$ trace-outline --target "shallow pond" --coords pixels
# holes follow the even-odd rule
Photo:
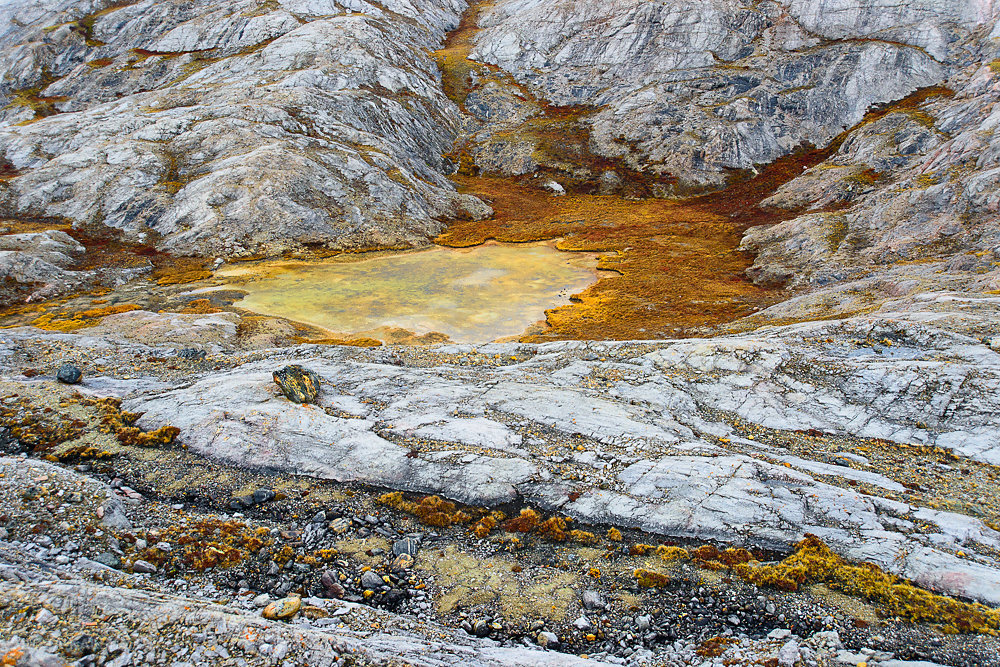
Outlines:
[[[520,334],[545,317],[545,310],[570,303],[568,298],[598,280],[596,253],[562,253],[550,245],[537,243],[509,245],[492,243],[463,249],[437,247],[419,251],[361,256],[342,255],[318,262],[269,262],[224,268],[217,275],[248,294],[237,306],[265,315],[277,316],[317,326],[340,335],[363,335],[385,339],[385,329],[400,328],[419,335],[437,331],[456,342],[480,343]]]

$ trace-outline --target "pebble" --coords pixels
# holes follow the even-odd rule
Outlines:
[[[99,554],[93,558],[94,561],[101,564],[114,569],[121,569],[121,562],[120,558],[110,551],[106,551]]]
[[[298,597],[285,597],[270,604],[263,610],[263,616],[268,619],[275,620],[280,620],[293,617],[299,610],[301,606],[301,599]]]
[[[539,633],[536,640],[539,646],[545,648],[558,646],[559,642],[558,637],[553,633],[548,631],[544,631]]]

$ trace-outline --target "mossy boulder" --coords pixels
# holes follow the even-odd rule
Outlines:
[[[273,378],[287,398],[293,402],[303,404],[312,402],[318,397],[320,386],[320,378],[316,373],[297,365],[289,365],[273,373]]]

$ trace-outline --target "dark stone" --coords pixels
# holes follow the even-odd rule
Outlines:
[[[289,365],[273,373],[273,378],[287,398],[293,402],[302,404],[314,401],[319,394],[320,384],[320,379],[317,374],[298,365]]]
[[[11,434],[8,428],[0,427],[0,454],[15,454],[28,453],[31,448],[23,443]]]
[[[71,364],[65,364],[59,368],[56,377],[57,381],[66,384],[78,384],[82,378],[82,371],[77,367]]]
[[[108,567],[115,569],[121,569],[121,559],[113,553],[108,551],[106,551],[94,557],[93,560]]]
[[[372,571],[369,570],[363,573],[361,577],[361,584],[365,589],[378,590],[384,583],[381,577]]]
[[[419,541],[413,538],[406,537],[393,543],[392,551],[395,556],[399,556],[401,554],[405,554],[416,557],[419,547]]]
[[[337,599],[342,599],[346,592],[344,588],[339,582],[339,577],[335,571],[326,571],[321,577],[320,582],[324,590],[327,597]]]
[[[482,620],[476,620],[472,625],[472,629],[473,633],[478,637],[483,638],[490,634],[490,629],[489,625],[486,621]]]
[[[252,497],[248,496],[242,496],[240,497],[236,497],[230,500],[228,504],[229,508],[238,511],[252,507],[253,503]]]
[[[70,642],[64,651],[68,658],[79,658],[96,653],[98,646],[97,640],[92,636],[88,634],[77,634]]]
[[[207,355],[206,351],[195,348],[183,348],[176,353],[177,357],[184,359],[196,361],[205,359]]]
[[[270,501],[274,499],[276,495],[275,492],[269,489],[259,489],[253,492],[252,497],[253,502],[258,504]]]

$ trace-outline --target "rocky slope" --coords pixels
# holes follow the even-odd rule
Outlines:
[[[603,157],[621,159],[629,168],[670,175],[682,190],[724,184],[728,171],[766,164],[806,143],[823,147],[841,132],[859,122],[872,104],[897,100],[919,88],[939,83],[967,56],[965,38],[982,23],[992,18],[987,7],[961,1],[881,2],[830,2],[795,0],[787,3],[726,0],[692,3],[680,0],[603,3],[574,1],[509,0],[488,4],[481,12],[471,54],[475,60],[497,66],[538,97],[554,105],[587,107],[595,110],[582,121],[590,133],[590,149]],[[530,159],[495,162],[489,166],[507,172],[535,168]]]
[[[984,25],[969,63],[955,72],[944,89],[915,104],[894,110],[851,133],[832,157],[781,187],[765,204],[780,207],[813,209],[773,227],[752,229],[744,239],[743,247],[758,254],[750,273],[760,282],[787,282],[789,287],[806,289],[809,293],[775,308],[774,316],[807,317],[821,311],[826,315],[856,311],[886,297],[914,302],[917,294],[938,290],[960,290],[972,293],[995,292],[1000,288],[1000,226],[998,222],[997,176],[1000,140],[995,129],[998,111],[996,101],[1000,80],[998,30]]]
[[[426,242],[449,216],[479,216],[489,210],[477,200],[458,195],[443,176],[448,167],[440,156],[449,149],[458,125],[458,111],[440,90],[436,65],[426,54],[457,21],[465,3],[433,0],[419,3],[258,2],[92,2],[71,0],[59,3],[5,3],[0,14],[0,105],[0,153],[5,175],[0,184],[0,208],[7,217],[46,217],[120,231],[126,239],[185,254],[236,256],[313,245],[336,247],[398,246]]]

